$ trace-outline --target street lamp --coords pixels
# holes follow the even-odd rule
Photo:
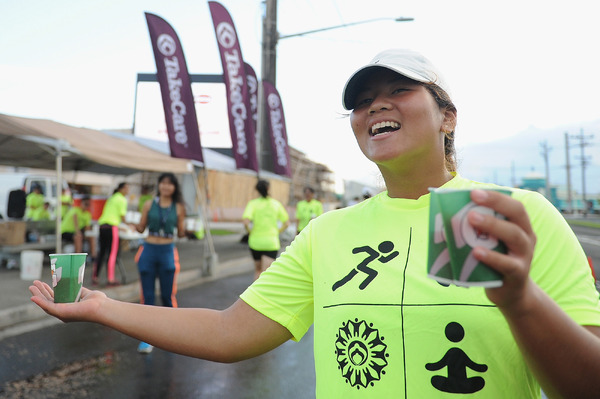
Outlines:
[[[388,20],[392,20],[398,22],[407,22],[415,20],[411,17],[400,17],[396,18],[386,17],[381,17],[383,18],[378,18],[361,21],[355,22],[329,27],[312,30],[304,32],[286,35],[281,35],[277,34],[277,39],[280,40],[288,38],[300,36],[334,29],[347,27],[362,24],[380,21]]]
[[[277,29],[277,2],[274,0],[267,0],[267,7],[263,21],[262,59],[261,66],[261,79],[269,81],[276,86],[276,48],[278,41],[289,38],[302,36],[319,32],[348,27],[356,25],[383,21],[408,22],[415,20],[411,17],[382,17],[354,22],[328,27],[311,30],[294,34],[280,35]]]
[[[277,28],[277,0],[265,0],[266,8],[263,24],[262,56],[261,69],[261,81],[268,81],[276,87],[276,47],[279,40],[294,37],[302,36],[314,33],[357,25],[387,20],[398,22],[404,22],[413,21],[415,18],[407,17],[382,17],[317,29],[304,32],[286,35],[279,35]],[[261,83],[259,86],[258,101],[257,146],[259,162],[259,169],[272,170],[272,161],[270,143],[269,145],[266,115],[264,111],[264,102]]]

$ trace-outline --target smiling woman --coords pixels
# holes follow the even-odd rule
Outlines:
[[[344,90],[343,104],[351,113],[351,125],[361,150],[381,171],[388,190],[350,207],[328,212],[311,221],[265,272],[227,309],[222,311],[141,306],[114,301],[100,292],[84,289],[80,304],[54,304],[51,287],[38,281],[31,288],[32,300],[50,314],[64,320],[98,322],[166,350],[215,361],[233,362],[262,354],[290,339],[300,340],[314,322],[314,351],[317,398],[442,398],[449,393],[474,394],[487,398],[541,398],[540,385],[552,397],[596,397],[600,386],[600,300],[583,249],[559,212],[538,193],[504,187],[509,196],[492,190],[501,187],[469,180],[456,173],[453,144],[457,113],[442,75],[425,57],[410,50],[385,50],[351,76]],[[461,225],[505,243],[507,253],[497,253],[482,245],[469,249],[467,262],[481,262],[501,274],[502,286],[491,288],[446,286],[428,277],[427,268],[431,188],[467,189],[474,205]],[[483,207],[495,212],[477,212]],[[503,215],[505,219],[494,218],[493,213]]]

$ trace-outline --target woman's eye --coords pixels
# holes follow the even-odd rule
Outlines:
[[[358,97],[355,103],[355,108],[358,107],[365,105],[370,104],[372,100],[371,98],[362,98]]]

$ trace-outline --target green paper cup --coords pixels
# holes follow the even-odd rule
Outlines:
[[[495,213],[492,209],[474,204],[470,198],[470,189],[431,189],[430,204],[428,267],[428,276],[443,284],[451,284],[468,287],[472,286],[491,287],[498,287],[502,285],[502,275],[475,259],[472,253],[474,247],[481,246],[506,254],[506,246],[496,238],[480,232],[473,228],[467,219],[467,215],[471,210],[505,219],[502,215]],[[510,190],[491,190],[510,195]]]
[[[52,286],[54,290],[54,299],[55,303],[69,303],[79,301],[83,282],[87,253],[70,253],[66,254],[49,254],[50,258],[52,278]]]

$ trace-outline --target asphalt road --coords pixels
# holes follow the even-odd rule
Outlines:
[[[596,228],[585,227],[579,226],[571,226],[578,238],[587,256],[591,258],[597,279],[600,279],[600,229]]]
[[[42,399],[71,397],[125,399],[138,398],[158,399],[215,398],[284,398],[295,399],[314,398],[315,377],[313,363],[312,330],[298,343],[291,341],[260,357],[233,364],[220,364],[182,356],[156,349],[150,355],[142,355],[136,352],[138,341],[103,327],[88,323],[74,323],[67,325],[56,325],[3,340],[0,350],[0,398],[15,398]],[[251,272],[217,280],[183,290],[179,293],[178,298],[181,307],[197,306],[222,309],[230,305],[252,280]]]

